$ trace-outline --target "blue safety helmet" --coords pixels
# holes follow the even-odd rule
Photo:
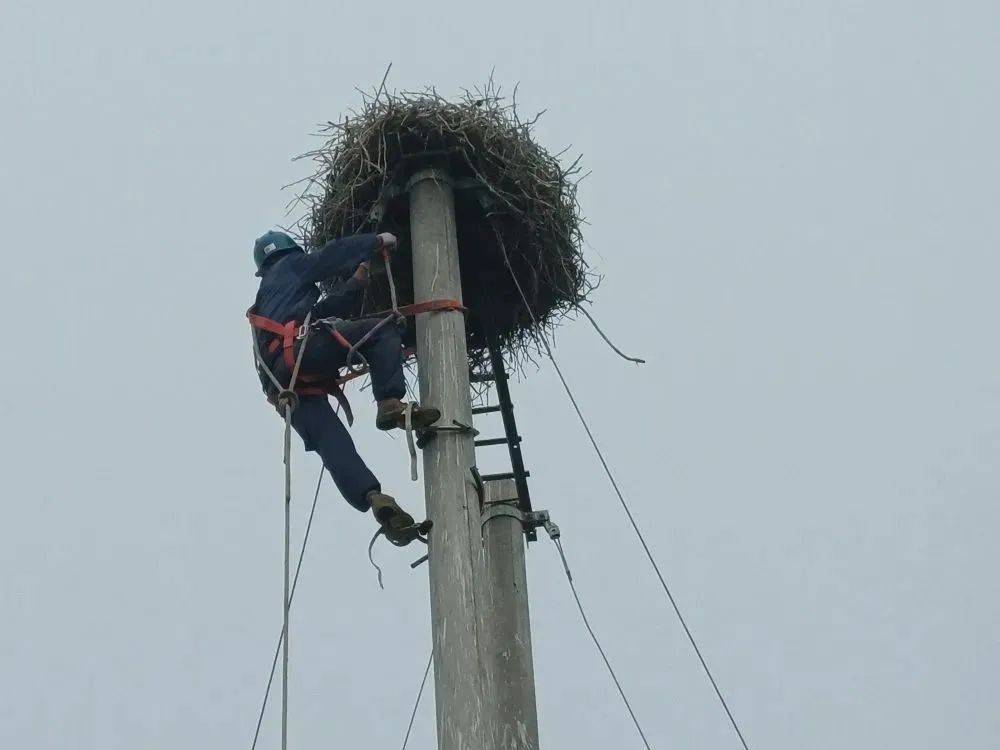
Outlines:
[[[253,252],[254,259],[257,269],[256,276],[261,276],[264,265],[273,259],[292,251],[304,252],[302,248],[286,233],[275,231],[268,231],[255,241]]]

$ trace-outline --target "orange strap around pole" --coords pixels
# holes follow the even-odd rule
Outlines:
[[[455,300],[443,299],[427,301],[399,307],[398,312],[402,315],[409,317],[428,312],[435,312],[458,311],[465,313],[469,310],[460,302]],[[381,317],[392,314],[393,310],[385,310],[362,316],[361,319]]]
[[[404,315],[411,316],[427,312],[453,311],[468,312],[462,303],[455,300],[441,299],[417,303],[400,307],[399,312]]]

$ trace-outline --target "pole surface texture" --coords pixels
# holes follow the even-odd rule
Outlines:
[[[487,652],[487,667],[491,676],[495,716],[491,717],[494,747],[506,750],[537,750],[539,745],[525,561],[524,531],[520,519],[502,515],[490,518],[483,526],[483,541],[485,549],[488,607],[486,611],[491,652]],[[508,504],[516,508],[518,493],[515,480],[488,481],[485,485],[485,501],[487,505]]]
[[[493,750],[488,738],[489,713],[488,682],[482,657],[482,597],[483,555],[481,539],[479,501],[470,471],[475,459],[472,433],[442,432],[423,448],[423,469],[427,512],[434,525],[430,535],[429,566],[438,744],[439,750]],[[453,191],[447,175],[438,170],[422,170],[409,180],[411,239],[413,246],[414,302],[438,299],[462,299]],[[440,425],[471,424],[472,417],[464,316],[458,311],[424,313],[417,317],[416,328],[420,402],[441,410]]]

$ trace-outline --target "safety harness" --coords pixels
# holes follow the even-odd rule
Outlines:
[[[353,413],[342,388],[343,384],[368,372],[368,364],[358,350],[374,333],[384,325],[423,313],[443,311],[466,311],[465,307],[456,300],[443,299],[426,301],[400,307],[397,302],[396,290],[388,251],[383,249],[382,254],[385,264],[392,305],[390,310],[348,319],[334,317],[311,321],[311,314],[302,322],[295,320],[282,323],[256,313],[252,306],[246,313],[252,329],[256,365],[267,375],[277,389],[277,393],[269,393],[268,400],[280,410],[281,397],[290,391],[297,396],[333,395],[345,413],[349,425],[353,425]],[[349,351],[344,365],[348,371],[342,378],[339,374],[305,374],[297,371],[311,332],[324,330]],[[287,386],[281,383],[268,366],[260,350],[256,330],[263,330],[273,336],[266,349],[272,357],[280,347],[282,351],[283,362],[291,375]],[[338,325],[346,320],[375,319],[382,319],[360,339],[352,344],[338,329]],[[353,362],[356,355],[362,363],[355,368]],[[295,349],[297,341],[302,341],[297,355]],[[406,357],[414,353],[407,349]]]
[[[252,328],[264,331],[273,335],[267,347],[267,352],[273,356],[278,349],[282,349],[283,362],[289,373],[293,373],[296,363],[295,343],[301,339],[304,348],[308,334],[303,325],[294,320],[283,324],[255,313],[252,307],[246,314]],[[336,376],[299,373],[292,390],[299,396],[330,395],[335,397],[346,415],[349,424],[353,424],[353,415],[350,405]],[[350,344],[342,334],[335,332],[333,338],[350,349]],[[269,392],[268,401],[277,406],[277,394]],[[257,357],[257,366],[266,368],[266,364],[261,357]],[[279,392],[284,389],[279,386]],[[280,382],[274,385],[281,386]]]

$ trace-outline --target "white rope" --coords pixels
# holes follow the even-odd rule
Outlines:
[[[284,420],[283,457],[285,472],[283,562],[283,597],[282,616],[283,622],[282,655],[282,695],[281,744],[282,750],[287,750],[288,696],[289,642],[290,641],[289,616],[291,595],[290,580],[290,510],[292,487],[291,458],[291,419],[293,410],[297,407],[298,399],[294,390],[309,336],[311,315],[311,311],[307,314],[303,327],[303,336],[287,388],[283,386],[263,358],[256,332],[251,330],[255,360],[258,366],[268,377],[278,391],[277,406],[281,409]]]
[[[283,610],[282,690],[281,750],[287,750],[288,704],[288,682],[290,639],[289,617],[290,609],[290,510],[292,487],[291,456],[291,421],[292,413],[298,402],[294,389],[309,336],[311,311],[306,316],[303,327],[303,336],[291,375],[288,388],[278,394],[278,402],[284,412],[284,456],[285,478],[284,531]],[[259,355],[259,346],[255,336],[254,341]]]
[[[288,388],[289,391],[294,391],[294,389],[303,357],[311,330],[310,326],[312,315],[311,309],[306,316],[302,328],[303,334],[302,339],[291,376]]]
[[[405,429],[407,445],[410,458],[411,480],[418,481],[417,460],[416,449],[413,436],[413,427],[412,418],[414,403],[413,401],[406,403],[405,412]]]
[[[251,327],[251,332],[255,364],[264,372],[279,392],[284,389],[280,382],[265,362],[260,351],[259,344],[257,337],[256,330]]]
[[[284,434],[285,492],[284,523],[284,574],[283,597],[283,630],[284,634],[282,658],[282,696],[281,741],[282,750],[287,750],[288,694],[288,674],[290,633],[289,626],[290,596],[290,514],[291,492],[291,418],[293,406],[290,400],[286,400],[284,406],[285,429]]]
[[[312,526],[322,484],[324,468],[321,464],[313,501],[298,558],[295,574],[293,578],[289,598],[289,607],[292,604],[296,590]],[[274,652],[270,671],[260,709],[250,750],[256,750],[264,715],[267,705],[284,638],[284,627],[282,627]]]

